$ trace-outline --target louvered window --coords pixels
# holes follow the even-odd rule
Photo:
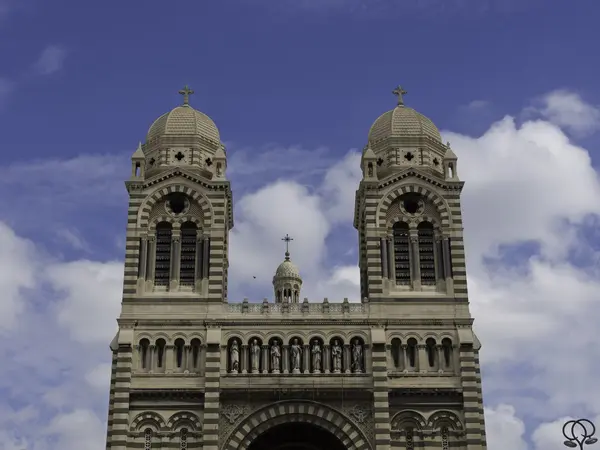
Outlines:
[[[435,285],[436,281],[435,272],[434,245],[434,232],[432,223],[427,222],[423,222],[418,226],[419,249],[420,268],[421,280],[421,285]]]
[[[180,277],[180,285],[191,286],[195,283],[196,263],[197,226],[193,223],[187,222],[182,225],[181,230],[181,244]]]
[[[393,228],[394,250],[395,278],[398,285],[410,285],[411,278],[410,273],[409,235],[408,224],[401,222],[397,222]]]
[[[168,286],[170,278],[172,229],[170,223],[161,223],[157,225],[156,232],[156,248],[155,271],[155,285],[160,286]]]

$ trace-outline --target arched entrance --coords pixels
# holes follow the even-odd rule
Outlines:
[[[346,448],[338,438],[324,429],[312,424],[298,422],[278,425],[266,431],[253,440],[248,447],[248,450],[346,450]]]
[[[238,424],[225,440],[222,450],[371,450],[371,446],[363,433],[352,420],[333,408],[317,402],[300,400],[277,402],[256,410]]]

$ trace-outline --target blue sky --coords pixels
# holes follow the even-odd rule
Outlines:
[[[186,83],[195,90],[191,104],[214,119],[228,148],[228,175],[233,184],[236,221],[231,244],[230,301],[270,296],[270,278],[284,251],[278,236],[293,235],[292,255],[305,275],[304,295],[312,299],[357,299],[356,238],[352,225],[354,191],[360,178],[357,150],[365,145],[370,124],[396,102],[391,90],[400,83],[409,91],[404,101],[433,120],[459,156],[459,175],[466,183],[463,203],[471,301],[478,334],[484,345],[484,390],[490,449],[560,449],[559,423],[570,415],[600,416],[600,395],[594,389],[600,351],[595,344],[598,314],[600,185],[597,174],[600,121],[600,90],[597,86],[600,3],[589,0],[279,0],[179,2],[77,2],[70,0],[0,0],[0,205],[0,290],[5,294],[0,303],[0,357],[14,362],[0,379],[0,450],[38,450],[103,448],[108,386],[108,349],[118,315],[127,199],[123,182],[130,172],[130,156],[154,119],[181,102],[177,91]]]

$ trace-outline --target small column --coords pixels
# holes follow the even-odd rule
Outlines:
[[[331,358],[330,351],[330,347],[328,344],[324,344],[323,349],[322,363],[323,369],[323,373],[330,373],[330,364]]]
[[[418,352],[417,356],[418,358],[418,368],[421,373],[427,372],[427,370],[429,366],[427,356],[427,352],[426,345],[419,345],[417,346]]]
[[[248,345],[246,344],[242,344],[241,347],[241,362],[240,360],[241,372],[243,374],[247,374],[248,372]]]
[[[209,260],[210,252],[210,237],[205,235],[203,242],[203,248],[202,271],[202,278],[207,279],[209,275],[209,271],[210,259]]]
[[[184,373],[188,373],[192,372],[192,367],[191,367],[193,359],[192,354],[192,350],[190,345],[184,345],[183,349],[182,362],[182,369]]]
[[[289,345],[285,344],[287,345],[282,345],[282,369],[284,374],[288,374],[289,372],[290,357],[289,356]]]
[[[139,256],[138,273],[138,279],[143,281],[146,279],[147,261],[148,244],[148,240],[147,236],[143,236],[140,240]]]
[[[380,240],[381,264],[382,270],[382,274],[383,278],[388,278],[388,265],[387,244],[386,239],[382,238]]]
[[[166,345],[164,349],[165,354],[163,355],[164,361],[165,374],[166,373],[172,373],[174,369],[175,365],[175,346],[171,345]]]
[[[154,282],[155,274],[156,250],[156,234],[154,233],[148,237],[147,265],[146,271],[146,275],[147,287],[152,286]]]
[[[448,279],[452,277],[451,266],[450,247],[449,238],[445,237],[442,241],[442,252],[443,258],[444,274],[444,278]]]
[[[408,371],[407,358],[407,350],[408,346],[405,344],[401,344],[400,359],[400,361],[401,369],[406,372]]]
[[[262,352],[262,373],[264,374],[268,374],[269,372],[269,346],[265,344],[261,346]]]
[[[179,230],[174,230],[173,233],[171,243],[171,254],[170,281],[169,285],[170,290],[175,290],[179,287],[180,270],[181,248],[181,238]]]
[[[411,253],[410,260],[411,266],[412,282],[413,290],[420,290],[421,286],[420,260],[419,252],[418,235],[410,235],[410,247]]]
[[[202,272],[203,250],[203,232],[199,229],[196,233],[196,243],[195,266],[195,282],[202,280]]]
[[[395,256],[394,247],[393,236],[389,236],[387,240],[388,250],[387,255],[388,253],[388,275],[389,279],[395,281],[396,278],[395,273]]]
[[[346,373],[351,373],[350,366],[351,368],[351,355],[350,344],[346,343],[345,343],[343,347],[343,372]]]
[[[307,374],[310,373],[310,367],[311,357],[310,348],[310,344],[304,344],[303,349],[303,365],[302,369],[303,373]]]
[[[437,235],[435,238],[434,254],[436,271],[436,280],[439,281],[443,280],[445,278],[444,271],[444,267],[445,265],[443,259],[444,259],[443,252],[443,245],[441,236]]]

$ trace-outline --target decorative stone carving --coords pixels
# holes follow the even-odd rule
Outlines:
[[[298,343],[298,340],[295,338],[290,348],[291,358],[292,373],[296,374],[300,373],[301,362],[302,348]]]
[[[363,350],[362,346],[358,338],[354,343],[352,350],[352,368],[355,373],[361,373],[363,368],[362,369]]]
[[[321,371],[322,356],[322,352],[321,348],[319,344],[319,341],[315,340],[312,347],[311,351],[312,355],[313,373],[320,373]]]
[[[277,340],[274,340],[270,350],[271,357],[271,361],[272,373],[280,373],[281,351],[281,349],[279,345]]]
[[[235,424],[238,419],[244,414],[245,410],[243,406],[235,404],[227,404],[222,408],[221,413],[228,421],[231,425]]]
[[[331,348],[333,372],[336,373],[341,373],[342,363],[342,348],[339,344],[338,340],[334,340],[334,342]]]
[[[239,371],[239,349],[237,340],[234,340],[231,345],[230,352],[230,373],[236,373],[236,375]]]
[[[370,411],[366,408],[361,405],[357,404],[356,404],[349,410],[349,414],[359,423],[361,424],[365,422],[365,420],[369,417]]]

